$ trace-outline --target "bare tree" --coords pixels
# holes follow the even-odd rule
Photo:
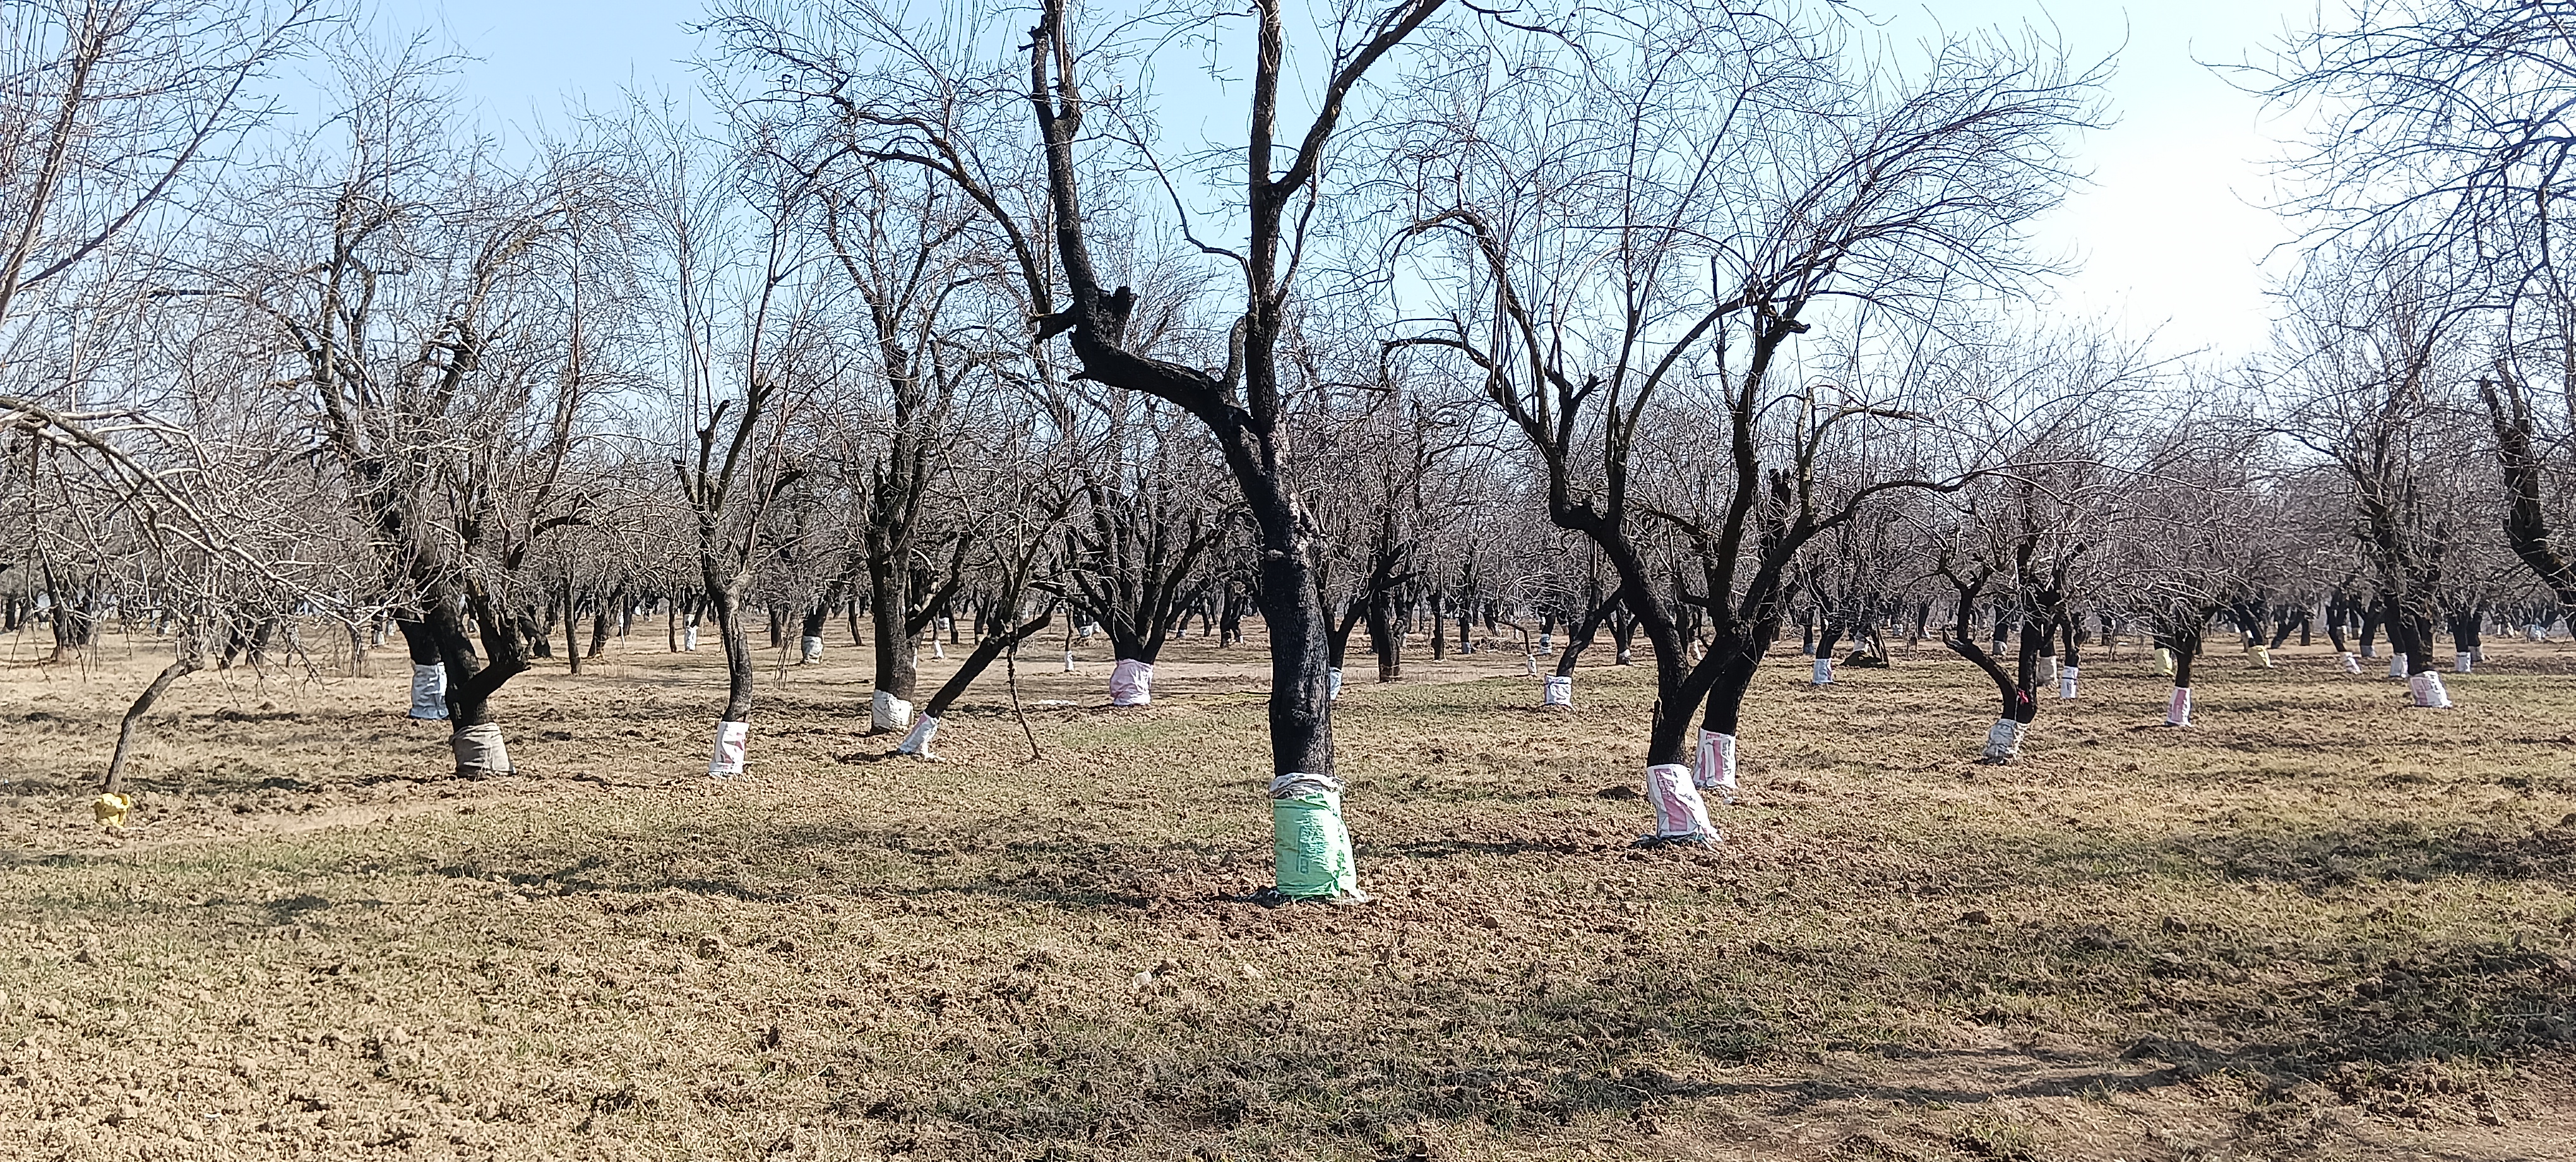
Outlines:
[[[2419,705],[2447,705],[2432,656],[2434,631],[2447,603],[2446,562],[2474,525],[2463,505],[2463,445],[2443,437],[2473,431],[2465,401],[2457,397],[2464,371],[2449,357],[2451,326],[2461,319],[2431,282],[2441,275],[2387,250],[2321,255],[2309,264],[2282,337],[2282,379],[2297,390],[2281,430],[2335,470],[2351,513],[2349,526],[2374,576],[2377,604],[2400,666],[2390,674],[2413,680]]]
[[[1410,313],[1439,319],[1399,345],[1454,352],[1543,461],[1550,519],[1593,540],[1620,577],[1619,599],[1654,645],[1659,693],[1646,755],[1660,838],[1713,840],[1693,785],[1733,792],[1735,736],[1742,699],[1794,593],[1788,566],[1809,541],[1853,519],[1871,497],[1896,490],[1956,488],[1964,476],[1900,448],[1899,430],[1925,417],[1888,389],[1904,378],[1774,381],[1794,342],[1821,322],[1842,326],[1842,349],[1865,366],[1892,343],[1904,365],[1905,337],[1878,327],[1936,313],[1943,297],[2014,285],[2038,271],[2015,248],[2021,226],[2062,191],[2064,134],[2090,121],[2096,75],[2070,73],[2050,48],[1957,42],[1940,47],[1923,75],[1890,92],[1841,76],[1834,48],[1818,34],[1763,16],[1688,12],[1647,32],[1610,24],[1579,59],[1540,42],[1505,55],[1530,62],[1426,112],[1411,143],[1414,238],[1447,244],[1422,256],[1451,270],[1447,302]],[[1896,451],[1852,478],[1819,479],[1819,457],[1844,429],[1885,428],[1872,443]],[[1689,547],[1698,585],[1655,570],[1652,544],[1669,537]],[[1709,649],[1692,662],[1692,610],[1708,617]],[[1687,731],[1702,724],[1696,773]]]
[[[2360,254],[2384,269],[2441,278],[2441,294],[2418,301],[2412,329],[2424,339],[2447,333],[2449,346],[2485,340],[2492,356],[2478,384],[2501,475],[2499,523],[2514,553],[2555,596],[2561,615],[2576,609],[2576,577],[2563,538],[2576,493],[2569,438],[2576,435],[2576,294],[2563,260],[2567,168],[2576,150],[2576,11],[2560,0],[2397,0],[2350,7],[2346,19],[2292,36],[2266,64],[2236,70],[2278,107],[2313,111],[2320,124],[2306,146],[2284,161],[2294,191],[2280,208],[2307,223],[2322,262],[2332,267]],[[2392,628],[2413,640],[2419,627],[2410,621]],[[2556,406],[2535,406],[2545,393]]]
[[[550,534],[583,520],[584,490],[564,469],[584,431],[582,397],[598,385],[570,371],[562,333],[512,325],[524,312],[559,313],[581,204],[613,193],[586,157],[558,152],[531,174],[517,175],[454,139],[445,104],[431,95],[444,64],[414,51],[384,56],[365,46],[341,46],[343,150],[279,158],[239,195],[187,281],[164,293],[217,304],[275,361],[267,379],[312,428],[315,453],[339,472],[347,501],[366,521],[389,582],[404,589],[418,616],[397,623],[416,643],[424,636],[440,662],[458,772],[472,774],[513,770],[489,699],[535,655],[537,579],[524,574],[531,551]]]

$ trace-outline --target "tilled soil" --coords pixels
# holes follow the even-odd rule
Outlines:
[[[1767,669],[1744,728],[1748,786],[1718,851],[1631,847],[1650,818],[1634,791],[1651,675],[1586,659],[1573,713],[1543,713],[1516,651],[1408,662],[1401,684],[1356,671],[1335,716],[1369,906],[1265,908],[1243,899],[1268,879],[1260,654],[1183,641],[1158,663],[1155,708],[1111,712],[1098,650],[1072,676],[1043,651],[1019,672],[1036,761],[997,671],[950,720],[936,763],[885,757],[894,739],[865,735],[866,657],[838,646],[817,666],[766,667],[746,778],[703,778],[721,663],[637,636],[580,675],[526,674],[500,700],[520,776],[468,781],[446,776],[443,729],[406,723],[399,653],[368,678],[200,675],[147,720],[129,834],[103,835],[85,806],[123,706],[154,666],[119,642],[89,669],[34,665],[28,638],[0,677],[0,851],[0,1157],[768,1158],[2576,1158],[2576,766],[2576,651],[2517,642],[2453,685],[2455,712],[2403,711],[2397,683],[2341,677],[2322,649],[2287,649],[2271,671],[2210,658],[2189,731],[2161,730],[2162,688],[2139,657],[2087,657],[2083,700],[2046,706],[2017,765],[1973,763],[1991,707],[1972,670],[1931,650],[1811,691],[1802,658]]]

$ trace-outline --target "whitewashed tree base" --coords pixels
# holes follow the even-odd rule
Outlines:
[[[722,779],[737,777],[744,774],[747,748],[748,722],[720,721],[717,727],[708,773],[710,777]]]
[[[920,716],[910,731],[898,746],[898,752],[924,759],[936,758],[931,749],[940,726],[940,719],[925,713]]]
[[[415,664],[413,670],[410,706],[407,717],[418,720],[445,720],[450,716],[445,699],[446,686],[443,662],[425,665]]]
[[[910,702],[896,697],[888,691],[878,690],[871,695],[871,731],[876,732],[907,730],[912,722],[913,707]]]
[[[2018,750],[2027,725],[2008,719],[2000,719],[1990,728],[1983,750],[1983,760],[1990,763],[2008,763],[2018,755]]]
[[[1152,664],[1132,659],[1120,659],[1114,665],[1110,680],[1111,704],[1118,707],[1138,707],[1151,705]]]
[[[1656,812],[1656,830],[1654,838],[1659,840],[1713,844],[1723,839],[1707,817],[1705,801],[1695,785],[1691,770],[1679,764],[1658,764],[1647,767],[1644,779],[1646,793]]]
[[[1694,757],[1693,785],[1702,792],[1715,791],[1727,802],[1734,802],[1739,789],[1738,776],[1737,740],[1735,736],[1701,729]]]
[[[451,737],[451,748],[455,758],[457,773],[464,776],[504,775],[514,773],[501,730],[497,724],[485,723],[458,730]]]

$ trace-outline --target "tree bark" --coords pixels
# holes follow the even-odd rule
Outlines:
[[[201,664],[193,657],[180,657],[164,667],[130,705],[122,720],[114,749],[101,786],[103,793],[123,795],[126,787],[124,774],[138,723],[164,693],[176,682],[199,669]]]

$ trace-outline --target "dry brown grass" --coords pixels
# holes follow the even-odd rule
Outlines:
[[[1720,852],[1633,851],[1646,674],[1586,666],[1573,715],[1542,715],[1516,656],[1413,663],[1418,680],[1381,688],[1357,673],[1337,716],[1369,908],[1264,908],[1227,899],[1267,880],[1258,666],[1186,641],[1158,667],[1158,707],[1138,714],[1103,710],[1106,662],[1022,671],[1033,723],[1048,753],[1032,764],[995,680],[943,734],[944,762],[880,760],[892,739],[864,737],[864,659],[848,647],[763,689],[747,779],[699,779],[721,682],[711,653],[673,658],[642,634],[589,676],[529,675],[502,696],[520,778],[459,783],[442,775],[443,731],[402,721],[402,679],[191,678],[147,727],[137,828],[121,841],[97,834],[84,805],[120,708],[152,666],[120,645],[89,671],[34,666],[24,639],[1,675],[0,1157],[1169,1158],[2576,1158],[2576,782],[2576,650],[2510,644],[2439,713],[2400,710],[2398,684],[2331,673],[2321,647],[2259,672],[2211,659],[2189,731],[2158,730],[2162,689],[2139,657],[2091,659],[2082,703],[2047,707],[2018,766],[1973,765],[1988,713],[1971,670],[1932,652],[1810,692],[1799,661],[1769,667],[1744,731],[1749,789]]]

